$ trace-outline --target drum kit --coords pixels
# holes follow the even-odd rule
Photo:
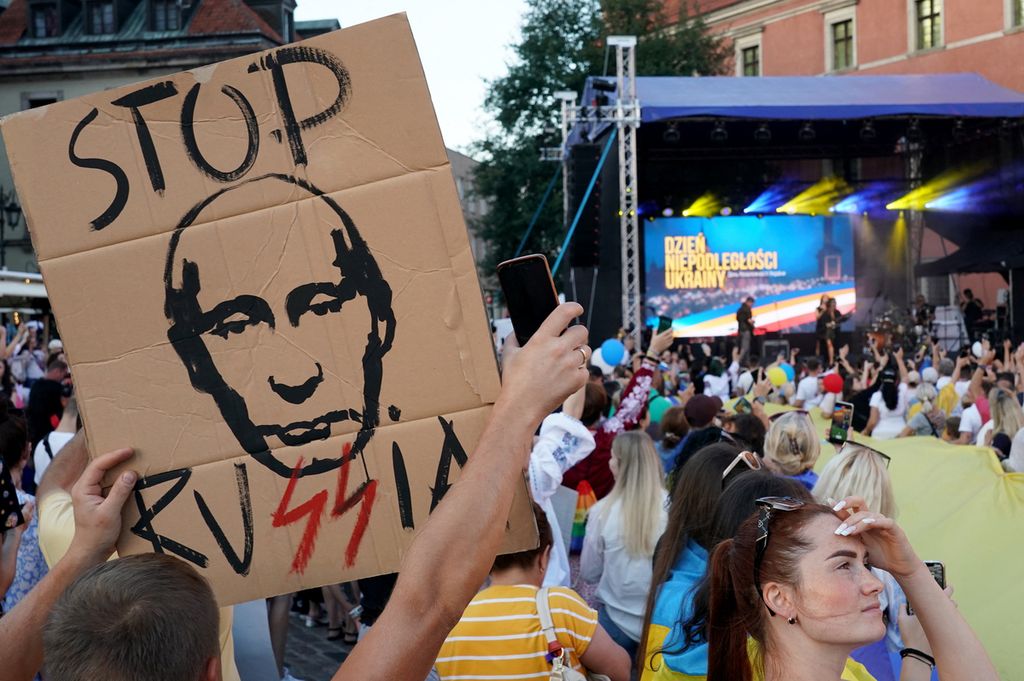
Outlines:
[[[917,324],[909,311],[891,306],[873,320],[865,334],[866,342],[869,346],[873,344],[878,349],[902,347],[914,347],[927,342],[930,328],[921,324]]]

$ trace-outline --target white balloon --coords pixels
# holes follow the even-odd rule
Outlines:
[[[972,348],[972,352],[976,358],[981,358],[983,354],[983,347],[981,341],[974,341]]]
[[[590,359],[590,364],[591,364],[600,368],[606,377],[610,377],[613,372],[613,367],[604,361],[604,360],[599,350],[593,354]]]

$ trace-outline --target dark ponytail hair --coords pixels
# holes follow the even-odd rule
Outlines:
[[[895,370],[887,367],[881,374],[881,389],[883,400],[888,410],[892,411],[896,409],[899,401],[899,390],[896,383],[897,379]]]
[[[709,563],[710,583],[710,614],[708,622],[709,645],[707,681],[752,681],[752,671],[747,650],[747,634],[752,624],[761,625],[749,604],[739,602],[747,598],[747,587],[753,588],[751,579],[748,586],[743,579],[735,580],[734,575],[742,571],[743,565],[737,566],[745,556],[734,549],[734,539],[726,539],[713,550]],[[750,558],[749,573],[753,573],[753,554]]]
[[[716,506],[711,532],[712,536],[712,550],[721,542],[734,536],[744,521],[756,510],[755,503],[758,498],[776,496],[788,496],[811,504],[815,501],[805,486],[790,478],[781,477],[762,470],[750,472],[734,481],[722,494]],[[678,614],[684,638],[674,650],[666,645],[663,651],[678,652],[707,641],[706,629],[711,595],[709,570],[697,585],[693,595],[691,613],[688,619],[682,620],[686,613]]]
[[[707,681],[751,681],[752,673],[747,646],[748,635],[759,643],[761,652],[770,651],[770,641],[766,640],[768,609],[756,588],[754,570],[758,511],[742,524],[734,538],[723,541],[714,549],[709,563],[710,579],[710,605],[707,630],[709,647]],[[837,517],[830,507],[817,504],[807,504],[794,511],[775,511],[770,523],[770,538],[760,568],[761,585],[771,582],[794,585],[799,581],[799,559],[811,549],[811,543],[801,535],[803,528],[817,516]]]

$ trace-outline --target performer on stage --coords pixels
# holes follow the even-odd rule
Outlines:
[[[913,315],[915,320],[915,324],[923,327],[926,331],[930,329],[935,315],[935,309],[933,305],[928,304],[923,294],[918,294],[915,299],[915,303],[913,311]]]
[[[971,341],[976,340],[980,336],[980,332],[983,326],[983,319],[985,315],[982,301],[974,296],[973,291],[968,288],[963,290],[963,298],[959,300],[959,304],[967,332]]]
[[[816,341],[815,354],[821,358],[827,351],[827,331],[825,314],[827,310],[829,301],[832,300],[827,293],[822,295],[819,301],[819,305],[816,310],[816,320],[815,335]]]
[[[745,364],[749,356],[754,328],[754,324],[752,312],[752,308],[755,302],[754,297],[747,297],[741,305],[736,313],[736,317],[738,324],[738,332],[740,348],[740,355],[739,362],[741,366]]]
[[[827,355],[826,366],[831,367],[834,363],[836,340],[839,326],[845,318],[837,312],[836,300],[829,296],[823,311],[819,309],[816,331],[819,347],[823,346]]]

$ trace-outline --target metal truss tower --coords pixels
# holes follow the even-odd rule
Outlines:
[[[643,326],[642,315],[643,305],[640,287],[639,238],[639,220],[637,212],[637,144],[636,133],[640,123],[640,107],[636,94],[635,57],[637,41],[636,36],[609,36],[607,43],[616,50],[617,95],[614,120],[617,126],[619,146],[619,207],[622,259],[622,325],[635,340],[635,347],[639,349]]]
[[[575,106],[575,93],[564,91],[554,93],[562,107],[562,161],[568,163],[567,143],[569,131],[578,123],[588,124],[596,127],[607,124],[615,125],[618,141],[619,183],[619,211],[621,240],[622,302],[622,325],[635,340],[639,348],[643,326],[642,313],[643,306],[640,288],[639,237],[637,170],[637,146],[636,131],[640,124],[640,105],[636,95],[635,72],[635,56],[637,41],[636,36],[608,36],[607,45],[616,50],[616,101],[614,106]],[[565,218],[567,228],[569,224],[568,192],[566,183],[565,200]],[[567,167],[563,173],[563,179],[567,184]]]

